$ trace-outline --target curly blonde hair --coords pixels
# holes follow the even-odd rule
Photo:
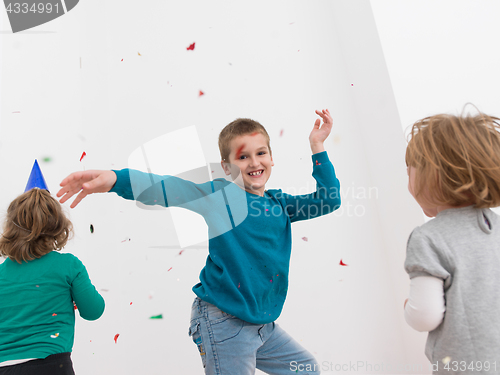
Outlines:
[[[478,111],[477,115],[471,116],[470,114],[458,116],[443,114],[427,117],[416,122],[411,129],[410,138],[406,151],[406,165],[416,167],[416,177],[414,189],[415,196],[425,200],[426,192],[432,197],[433,203],[455,206],[459,206],[467,203],[474,204],[477,208],[500,207],[500,118],[486,115]]]
[[[0,255],[20,263],[38,258],[54,250],[61,250],[73,233],[73,227],[71,222],[65,215],[59,202],[51,196],[47,190],[35,188],[22,194],[12,201],[8,208],[3,228],[3,233],[0,239]]]

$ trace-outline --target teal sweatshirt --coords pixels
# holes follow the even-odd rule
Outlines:
[[[166,207],[182,207],[201,214],[208,225],[209,235],[209,255],[200,274],[200,282],[193,287],[194,293],[203,300],[216,306],[223,311],[250,323],[261,324],[272,322],[280,316],[287,293],[289,266],[292,242],[291,233],[291,223],[316,217],[333,212],[340,206],[340,185],[326,151],[312,155],[314,177],[317,184],[315,193],[300,195],[288,195],[279,190],[266,190],[263,197],[246,192],[235,184],[224,179],[216,179],[199,185],[173,176],[161,176],[128,169],[116,171],[117,181],[111,191],[126,199],[134,199],[148,205],[160,205]]]
[[[72,351],[74,337],[75,311],[73,301],[76,303],[80,316],[87,320],[94,320],[99,318],[104,310],[104,300],[92,285],[85,267],[79,259],[71,254],[53,251],[39,258],[20,264],[7,258],[0,266],[0,362],[33,358],[45,358],[50,355]]]

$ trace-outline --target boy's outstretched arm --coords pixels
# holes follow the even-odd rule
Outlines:
[[[70,207],[73,208],[77,206],[80,201],[88,195],[95,193],[101,193],[110,191],[117,179],[116,175],[113,171],[105,170],[88,170],[90,171],[76,172],[71,174],[64,179],[60,184],[61,188],[57,193],[57,197],[61,197],[60,202],[61,204],[65,202],[78,192],[80,192],[72,203]]]
[[[319,117],[315,122],[313,129],[310,134],[309,139],[312,152],[314,154],[325,151],[323,143],[329,135],[332,129],[333,124],[333,120],[328,109],[320,111],[316,110],[315,112],[323,119],[323,125],[320,127],[321,121]]]

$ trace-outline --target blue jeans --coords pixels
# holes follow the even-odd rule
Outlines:
[[[253,324],[239,319],[222,311],[215,306],[196,297],[193,303],[189,333],[199,350],[206,375],[253,375],[256,368],[268,374],[277,375],[291,374],[312,375],[320,374],[320,367],[315,358],[274,322],[266,324]]]

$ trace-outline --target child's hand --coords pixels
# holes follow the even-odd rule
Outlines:
[[[320,128],[321,120],[319,119],[316,120],[313,129],[310,134],[309,139],[311,147],[313,154],[324,151],[323,143],[329,135],[331,131],[333,123],[332,118],[328,109],[320,111],[316,110],[315,112],[323,119],[323,123]]]
[[[116,181],[117,177],[113,171],[89,170],[90,171],[76,172],[71,174],[60,183],[61,189],[57,192],[57,197],[62,197],[59,203],[63,203],[77,193],[80,192],[73,202],[70,207],[73,208],[85,197],[89,194],[107,192],[113,187]]]

